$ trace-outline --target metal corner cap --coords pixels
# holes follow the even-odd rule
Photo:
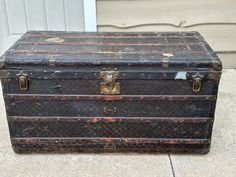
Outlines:
[[[0,56],[0,69],[3,68],[4,68],[6,59],[5,58],[3,55],[1,58]]]
[[[221,60],[217,60],[212,62],[213,68],[219,71],[223,70],[222,69],[222,64]]]

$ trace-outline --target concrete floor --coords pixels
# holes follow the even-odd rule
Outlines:
[[[26,155],[19,155],[14,153],[11,148],[2,96],[0,100],[0,109],[1,113],[0,124],[0,177],[58,177],[76,177],[80,176],[85,177],[108,177],[112,176],[127,177],[208,177],[236,177],[236,89],[236,70],[224,70],[220,86],[213,136],[212,145],[212,149],[208,155],[170,155],[165,154],[157,155],[123,154],[66,154]]]

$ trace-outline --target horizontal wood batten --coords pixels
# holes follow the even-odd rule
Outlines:
[[[186,38],[190,38],[194,37],[195,34],[190,32],[186,33],[183,33],[183,35],[180,35],[173,32],[146,32],[148,33],[142,32],[129,32],[125,33],[115,32],[110,33],[108,32],[90,33],[80,33],[80,35],[79,35],[75,33],[65,34],[67,33],[60,33],[55,32],[49,35],[47,34],[43,34],[43,30],[40,35],[38,31],[37,34],[33,34],[34,31],[31,32],[26,34],[25,37],[29,37],[44,38],[52,38],[55,36],[59,37],[58,36],[58,34],[60,34],[60,37],[63,38],[75,38],[84,39],[89,38],[94,39],[98,39],[102,38],[102,39],[106,38],[110,39],[111,38],[120,38],[124,39],[129,38],[152,38],[156,37],[161,38],[167,38],[165,37],[171,38],[175,38],[177,37],[182,38],[182,37]],[[23,40],[24,38],[20,39]],[[164,35],[169,35],[167,36]]]
[[[72,54],[69,56],[62,55],[60,59],[53,60],[53,67],[67,67],[90,66],[111,66],[109,65],[118,66],[148,66],[153,67],[158,66],[163,69],[162,62],[168,61],[170,69],[175,69],[175,67],[188,67],[189,69],[193,69],[193,66],[198,66],[198,70],[205,68],[210,68],[221,71],[222,67],[221,64],[213,60],[210,62],[204,62],[202,57],[194,60],[188,62],[184,59],[187,59],[187,56],[179,54],[174,61],[164,59],[159,61],[158,57],[163,57],[163,54],[144,54],[134,55],[130,54],[129,56],[123,55],[121,59],[119,55],[109,54],[109,55],[101,53],[96,56],[89,56],[89,54],[74,55]],[[38,58],[37,60],[33,60],[38,56],[34,56],[41,53],[35,53],[30,56],[26,59],[21,56],[13,56],[9,58],[12,61],[8,62],[8,69],[19,68],[23,69],[23,66],[30,69],[34,66],[40,66],[50,66],[49,60],[48,62],[49,57],[47,56],[43,59]],[[145,62],[140,58],[146,58]],[[33,55],[34,59],[29,60]],[[198,55],[192,54],[196,57]],[[12,53],[14,55],[17,53]],[[22,52],[18,54],[23,54]],[[70,58],[70,60],[66,59]],[[80,60],[78,63],[78,59]],[[21,58],[21,60],[18,59]],[[93,60],[93,62],[90,61]]]
[[[160,95],[162,96],[154,95],[134,95],[130,96],[124,95],[116,95],[118,96],[110,95],[61,95],[57,95],[37,94],[26,94],[22,95],[18,94],[5,94],[4,97],[5,99],[14,100],[55,100],[62,101],[71,100],[75,100],[79,101],[80,100],[84,100],[113,101],[126,100],[130,101],[139,100],[166,100],[172,101],[177,100],[181,101],[188,100],[204,100],[215,101],[217,97],[214,95],[190,95],[192,96],[187,95],[183,95],[179,96],[175,95]]]
[[[89,143],[93,144],[102,143],[117,143],[134,144],[138,143],[139,144],[147,144],[145,143],[157,144],[161,143],[162,144],[208,144],[210,143],[210,139],[174,139],[154,138],[95,138],[91,137],[87,138],[77,137],[70,138],[62,137],[64,138],[56,137],[50,137],[44,138],[46,137],[34,138],[36,137],[32,137],[28,138],[11,138],[12,143],[25,144],[31,144],[38,143],[36,144],[52,143],[56,143],[61,144],[62,142],[65,143],[74,143],[72,144],[81,143]]]
[[[94,123],[99,122],[112,122],[110,123],[117,122],[163,122],[182,123],[196,123],[213,122],[213,118],[207,117],[158,117],[109,117],[71,117],[47,116],[48,117],[42,116],[33,117],[25,116],[8,116],[8,121],[11,122],[60,122],[90,122]]]
[[[177,46],[185,46],[186,44],[177,43],[167,44],[148,43],[116,43],[91,43],[93,44],[87,43],[71,42],[65,42],[63,43],[58,43],[55,45],[65,45],[78,46],[111,46],[109,45],[116,46],[172,46],[170,45]],[[17,44],[24,45],[54,45],[56,44],[55,43],[43,42],[20,42]],[[201,42],[198,42],[194,43],[186,43],[191,46],[192,45],[198,44],[202,45],[205,43]]]
[[[74,55],[83,54],[102,54],[109,55],[107,54],[117,55],[130,54],[134,55],[147,54],[158,54],[162,55],[164,53],[162,52],[157,52],[153,51],[147,52],[122,52],[116,51],[118,52],[112,51],[104,51],[98,52],[100,51],[94,52],[63,52],[57,51],[39,50],[21,50],[17,49],[19,50],[8,50],[9,52],[14,53],[33,53],[31,54],[38,53],[45,53],[49,55],[52,54],[70,54]],[[192,55],[196,54],[203,55],[206,53],[204,52],[199,52],[195,51],[197,52],[174,52],[170,53],[173,55],[180,54],[187,54]],[[211,54],[214,54],[214,52],[208,52],[209,56]]]
[[[44,70],[42,73],[42,70],[14,70],[0,71],[0,77],[3,78],[17,78],[17,75],[21,72],[28,75],[30,79],[63,79],[63,78],[72,80],[75,79],[83,79],[96,80],[100,79],[99,77],[100,73],[102,70],[102,68],[94,68],[90,71],[86,71],[81,68],[82,69],[72,70]],[[131,68],[127,69],[123,68],[118,68],[119,74],[119,80],[130,80],[128,79],[137,80],[166,80],[170,79],[173,80],[177,80],[176,75],[180,72],[182,72],[178,70],[174,71],[168,71],[164,70],[160,71],[155,71],[156,67],[150,68],[148,72],[144,70],[144,67],[140,68],[141,67],[137,68],[133,68],[131,71]],[[197,74],[198,73],[203,76],[204,80],[219,80],[221,73],[222,72],[206,71],[201,71],[203,70],[195,71],[187,70],[183,72],[185,72],[186,80],[192,80],[193,76]],[[141,70],[142,68],[143,72],[139,70]]]

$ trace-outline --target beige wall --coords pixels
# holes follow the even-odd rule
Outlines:
[[[198,31],[200,32],[222,60],[224,68],[236,68],[236,0],[159,0],[128,0],[124,1],[118,0],[97,0],[97,17],[98,31]]]

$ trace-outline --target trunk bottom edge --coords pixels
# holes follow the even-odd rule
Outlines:
[[[55,140],[51,141],[50,140],[42,142],[31,142],[27,141],[17,140],[13,138],[12,141],[12,147],[15,153],[23,154],[38,153],[158,153],[189,154],[207,154],[210,149],[210,140],[192,140],[196,143],[192,143],[191,140],[183,141],[176,142],[172,140],[166,143],[162,143],[157,141],[141,142],[135,141],[131,143],[113,141],[107,142],[102,141],[96,142],[89,141],[86,138],[85,141],[77,141],[73,140],[69,141],[64,141],[55,142]]]

